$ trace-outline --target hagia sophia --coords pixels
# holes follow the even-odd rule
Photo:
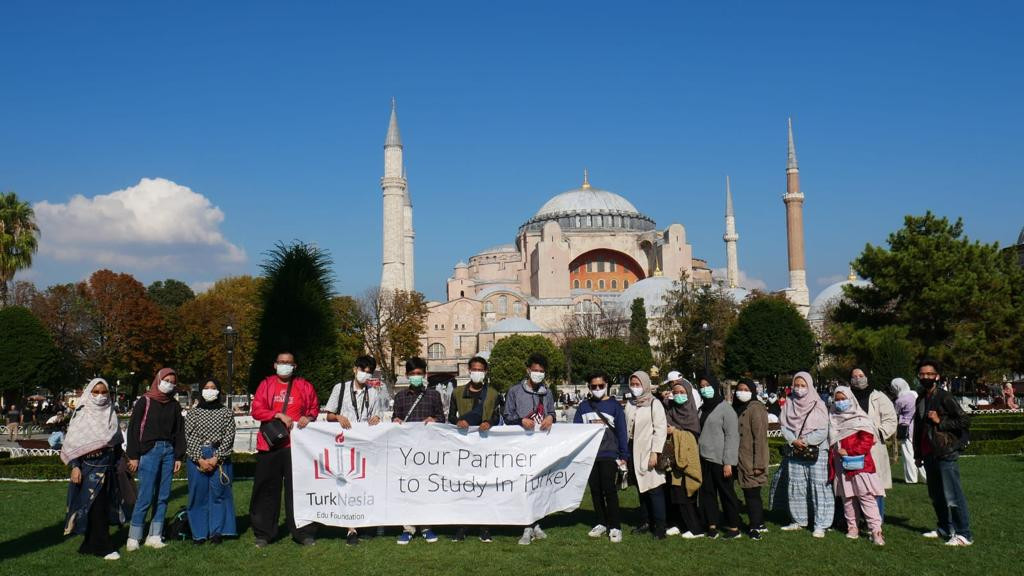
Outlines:
[[[627,312],[634,299],[643,297],[649,320],[658,318],[664,295],[680,280],[697,285],[712,284],[712,274],[706,260],[696,256],[681,223],[660,225],[621,195],[593,186],[585,170],[580,187],[553,196],[519,227],[511,243],[488,247],[456,264],[447,284],[447,301],[427,303],[429,312],[422,344],[433,374],[468,375],[466,362],[476,354],[487,355],[497,340],[512,334],[539,334],[557,340],[565,328],[567,316],[600,314],[616,307]],[[414,290],[414,246],[413,209],[403,165],[403,149],[394,102],[385,143],[385,168],[381,183],[383,194],[383,246],[381,290]],[[790,287],[782,290],[806,317],[811,309],[804,262],[803,202],[791,121],[788,127],[785,203]],[[739,286],[738,243],[731,191],[726,181],[725,241],[727,256],[726,278],[723,287],[739,302],[748,292]]]

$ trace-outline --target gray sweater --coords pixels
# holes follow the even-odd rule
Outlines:
[[[538,406],[542,406],[545,418],[549,414],[553,419],[555,415],[555,410],[553,398],[546,386],[541,387],[541,394],[534,390],[524,380],[511,387],[506,395],[506,402],[504,418],[507,425],[520,425],[524,418],[534,418],[538,411]]]
[[[738,420],[734,409],[728,402],[721,402],[707,417],[702,427],[698,442],[700,457],[716,464],[734,466],[738,465],[738,453],[740,440],[738,428]]]

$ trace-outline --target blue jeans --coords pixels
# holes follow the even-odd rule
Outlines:
[[[203,473],[194,461],[190,459],[186,463],[189,489],[187,509],[190,529],[194,540],[204,540],[213,536],[236,536],[237,532],[232,488],[233,474],[231,459],[220,462],[217,469],[210,473]],[[202,458],[207,459],[213,456],[213,450],[208,446],[203,446],[201,454]]]
[[[153,448],[140,457],[137,474],[138,480],[138,491],[136,503],[132,514],[129,539],[142,540],[146,516],[155,497],[156,501],[153,510],[149,533],[149,537],[161,537],[167,505],[170,495],[174,461],[174,449],[171,443],[166,441],[157,441]]]
[[[927,476],[927,487],[937,518],[938,529],[950,535],[956,534],[973,541],[969,523],[969,514],[966,499],[962,488],[957,458],[940,460],[926,457],[923,461]]]

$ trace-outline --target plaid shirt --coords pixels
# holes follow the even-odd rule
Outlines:
[[[442,399],[439,392],[433,389],[425,389],[421,394],[410,388],[401,391],[396,394],[393,412],[393,417],[398,418],[405,422],[420,422],[432,417],[437,422],[445,422]],[[422,393],[422,399],[418,403],[416,400]]]

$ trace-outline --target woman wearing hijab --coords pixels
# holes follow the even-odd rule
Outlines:
[[[831,417],[830,459],[833,464],[829,474],[834,477],[835,494],[843,501],[848,538],[856,540],[859,536],[857,521],[857,508],[858,504],[871,532],[872,542],[883,547],[882,518],[876,499],[885,494],[877,473],[872,448],[878,442],[873,421],[856,401],[852,389],[840,385],[833,393],[833,413]]]
[[[695,390],[688,380],[680,378],[673,381],[666,404],[667,433],[672,436],[678,454],[680,447],[691,444],[697,446],[700,430],[700,421],[698,409],[695,402]],[[700,538],[705,536],[704,527],[699,515],[697,503],[699,491],[688,492],[685,479],[681,479],[678,485],[673,481],[669,490],[671,503],[678,507],[679,515],[685,530],[681,535],[684,539]],[[695,468],[699,467],[699,454],[696,459]],[[672,474],[678,476],[675,469]]]
[[[897,433],[898,417],[893,403],[886,394],[878,390],[873,390],[868,384],[868,380],[863,370],[855,367],[851,372],[851,387],[854,398],[861,408],[871,419],[876,429],[877,440],[872,449],[872,454],[880,482],[885,490],[891,490],[892,486],[891,468],[888,451],[885,442]],[[878,500],[879,513],[884,517],[885,511],[885,503],[884,496],[880,496]]]
[[[719,530],[723,528],[723,539],[734,539],[740,537],[738,503],[734,489],[735,472],[738,464],[739,436],[736,412],[726,403],[718,381],[712,373],[707,373],[699,380],[699,392],[703,400],[700,410],[699,420],[701,432],[699,439],[699,446],[702,474],[700,493],[708,537],[717,539]],[[724,513],[724,528],[720,523]]]
[[[760,540],[762,534],[765,530],[763,504],[761,494],[762,489],[768,482],[767,472],[769,463],[768,444],[768,413],[763,403],[753,396],[754,384],[748,380],[741,380],[737,385],[732,404],[737,415],[739,435],[738,468],[738,481],[743,492],[749,515],[749,535],[751,539]]]
[[[891,387],[896,396],[894,406],[897,416],[897,440],[903,465],[904,480],[908,485],[917,483],[919,474],[922,482],[926,482],[926,474],[924,468],[915,465],[913,442],[913,427],[917,396],[917,392],[913,390],[904,378],[894,378],[891,382]]]
[[[818,447],[818,457],[812,461],[799,459],[789,456],[784,460],[788,486],[787,492],[788,506],[793,522],[781,529],[785,531],[802,530],[808,526],[809,504],[814,509],[814,524],[813,537],[824,538],[827,529],[833,522],[835,510],[834,495],[829,483],[827,449],[828,451],[829,415],[825,404],[814,388],[814,381],[809,373],[801,371],[794,376],[790,398],[785,404],[780,417],[780,421],[783,437],[791,448],[802,449],[808,446]]]
[[[222,403],[220,387],[216,380],[209,379],[201,391],[202,399],[188,414],[185,419],[187,470],[189,492],[187,512],[194,544],[203,544],[207,539],[214,544],[219,544],[224,536],[237,536],[232,486],[233,470],[231,459],[235,429],[234,416]]]
[[[110,541],[109,524],[123,524],[126,517],[117,481],[117,464],[121,456],[122,437],[106,381],[97,377],[87,385],[76,405],[60,454],[62,461],[71,467],[64,534],[84,534],[78,553],[100,556],[108,560],[116,560],[121,557]]]
[[[654,400],[652,384],[649,375],[643,371],[637,371],[630,376],[629,385],[632,396],[625,408],[626,419],[631,447],[633,468],[640,498],[641,512],[644,519],[642,524],[632,531],[637,534],[652,530],[655,538],[664,540],[666,515],[663,487],[666,481],[665,475],[656,469],[658,457],[664,448],[667,432],[666,414],[662,404]]]
[[[162,539],[164,518],[171,490],[171,476],[180,470],[186,447],[181,407],[172,395],[176,386],[176,372],[170,368],[162,368],[156,375],[149,390],[134,405],[127,432],[126,453],[129,471],[138,474],[138,495],[132,515],[126,550],[130,552],[138,549],[144,534],[145,519],[155,495],[156,502],[153,511],[149,532],[144,542],[145,546],[158,549],[165,546]]]

